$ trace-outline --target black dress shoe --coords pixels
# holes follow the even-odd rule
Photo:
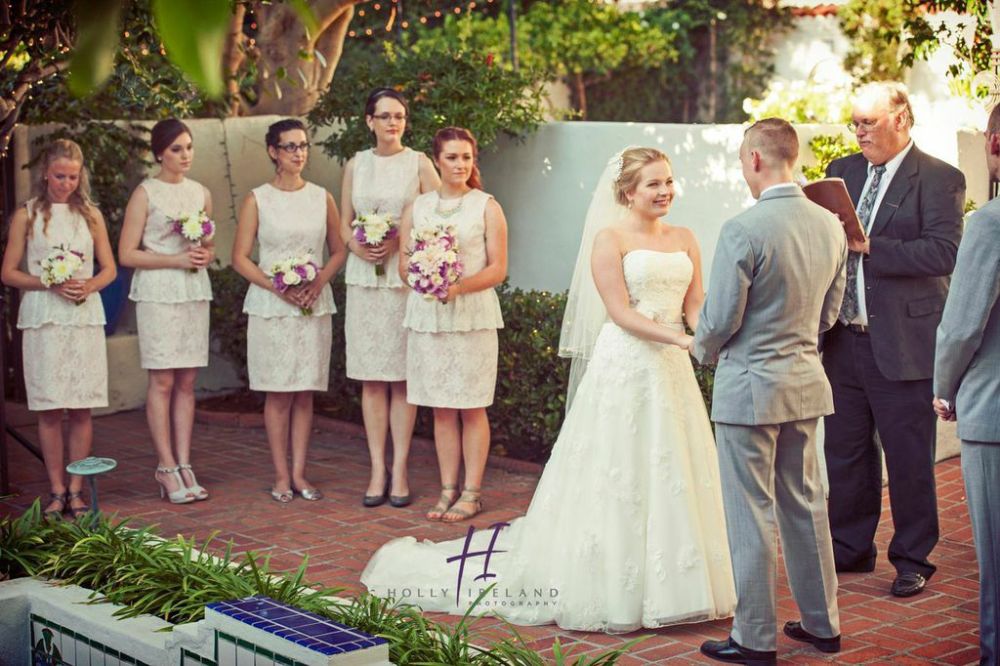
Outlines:
[[[822,652],[827,653],[836,653],[840,651],[841,647],[840,635],[830,638],[825,638],[813,635],[802,628],[800,621],[789,621],[784,626],[783,631],[785,635],[794,640],[809,643]]]
[[[391,477],[387,476],[384,492],[380,495],[363,495],[362,505],[369,508],[377,507],[385,503],[388,498],[389,500],[389,493],[391,481]]]
[[[400,496],[394,495],[389,495],[389,504],[394,507],[399,508],[405,507],[411,504],[412,498],[410,494]]]
[[[729,663],[744,664],[748,666],[776,666],[776,651],[756,651],[741,646],[730,637],[722,641],[706,641],[701,645],[700,650],[703,655],[716,660]]]
[[[915,572],[900,572],[893,582],[891,588],[891,595],[898,597],[909,597],[918,594],[924,590],[927,580],[923,575]]]

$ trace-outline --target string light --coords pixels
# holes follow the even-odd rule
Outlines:
[[[486,0],[486,4],[479,0],[474,0],[456,5],[448,9],[434,11],[424,15],[404,20],[398,14],[396,6],[400,0],[382,0],[369,6],[370,10],[377,12],[386,7],[390,10],[384,28],[385,32],[391,32],[397,21],[401,30],[406,30],[416,24],[426,25],[431,19],[440,19],[449,14],[458,15],[480,9],[484,12],[488,10],[488,6],[493,4],[495,0]],[[369,37],[374,34],[374,30],[370,28],[360,29],[354,30],[349,30],[347,36],[351,38],[362,37]],[[359,9],[357,13],[358,17],[365,17],[367,14],[365,9]]]

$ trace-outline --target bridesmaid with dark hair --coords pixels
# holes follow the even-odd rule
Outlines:
[[[378,88],[369,95],[365,108],[365,120],[375,142],[374,147],[356,153],[345,166],[341,196],[342,214],[341,235],[349,250],[345,274],[347,297],[345,318],[346,372],[348,377],[362,382],[362,409],[372,466],[368,488],[362,500],[365,507],[379,506],[388,499],[392,506],[403,507],[410,503],[407,463],[417,407],[406,402],[406,333],[403,325],[408,289],[396,270],[399,245],[398,236],[377,244],[363,243],[355,236],[355,219],[373,213],[389,215],[397,226],[403,209],[419,194],[437,188],[441,182],[428,156],[403,146],[402,139],[407,127],[408,107],[405,98],[392,88]],[[386,462],[386,438],[391,431],[393,448],[391,475]]]
[[[242,201],[232,257],[232,267],[250,282],[242,310],[248,315],[248,371],[251,390],[266,392],[264,412],[265,427],[275,470],[275,480],[270,492],[273,500],[283,503],[291,502],[296,494],[311,502],[322,498],[322,493],[306,479],[306,461],[313,420],[313,392],[328,390],[332,332],[332,314],[336,312],[330,282],[347,257],[341,237],[338,209],[329,191],[304,179],[302,173],[308,160],[310,145],[305,125],[297,119],[285,119],[270,125],[265,137],[268,155],[275,167],[274,179],[253,189]],[[271,272],[276,263],[307,258],[313,260],[315,275],[285,289],[276,288]],[[255,243],[259,245],[259,265],[251,257]],[[322,263],[324,245],[330,257]],[[291,449],[291,467],[287,459]]]
[[[186,177],[195,156],[191,131],[182,121],[171,118],[156,123],[151,132],[151,151],[159,167],[156,175],[143,181],[134,191],[127,206],[118,247],[121,265],[136,268],[129,296],[136,304],[141,366],[149,372],[146,413],[158,460],[155,476],[161,496],[178,505],[208,498],[208,491],[199,484],[191,465],[192,436],[195,406],[194,387],[198,369],[208,365],[209,337],[209,305],[213,295],[206,268],[215,257],[211,236],[199,241],[188,240],[176,227],[184,222],[212,216],[211,193],[199,183]]]

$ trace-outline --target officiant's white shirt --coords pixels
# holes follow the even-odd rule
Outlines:
[[[886,169],[880,181],[873,208],[866,227],[866,234],[870,234],[872,226],[885,194],[891,182],[901,163],[914,145],[912,140],[894,157],[885,164]],[[850,323],[868,326],[868,320],[865,293],[864,270],[857,270],[856,288],[858,308],[858,314]],[[868,163],[868,175],[860,197],[858,201],[858,205],[865,199],[871,184],[875,165]]]

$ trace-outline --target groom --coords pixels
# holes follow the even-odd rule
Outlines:
[[[823,652],[840,651],[837,581],[824,496],[814,440],[818,419],[833,411],[832,394],[817,351],[818,336],[836,321],[844,291],[847,248],[845,235],[836,217],[807,199],[791,177],[799,150],[798,135],[788,122],[771,117],[756,123],[746,131],[739,155],[745,180],[758,203],[723,225],[715,254],[708,290],[691,351],[701,363],[718,362],[712,404],[729,541],[738,600],[731,634],[726,640],[704,642],[701,653],[720,661],[764,666],[776,663],[776,581],[777,551],[775,521],[780,531],[789,583],[803,619],[785,624],[783,633],[796,640],[810,643]]]

